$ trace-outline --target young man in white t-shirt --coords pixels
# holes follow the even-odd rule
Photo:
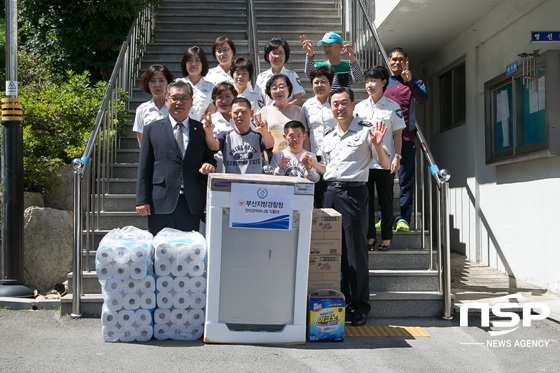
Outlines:
[[[307,137],[305,127],[300,121],[293,120],[286,123],[284,127],[284,134],[283,136],[287,143],[287,147],[281,151],[274,153],[271,163],[275,175],[301,177],[316,183],[321,178],[315,168],[318,162],[315,154],[303,149],[303,144],[306,137]]]

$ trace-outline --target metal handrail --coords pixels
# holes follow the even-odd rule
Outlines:
[[[71,316],[75,318],[81,317],[80,304],[83,293],[82,286],[83,224],[85,222],[86,242],[86,270],[92,270],[91,252],[93,248],[94,240],[93,233],[98,227],[100,213],[102,212],[104,195],[107,191],[118,144],[118,138],[114,135],[117,112],[122,92],[128,93],[132,91],[134,82],[138,74],[143,54],[146,46],[151,40],[155,26],[155,17],[156,9],[152,4],[141,10],[131,26],[127,36],[121,47],[120,52],[114,67],[82,157],[73,160],[74,178],[74,221],[73,244],[73,295]],[[83,179],[85,179],[86,209],[82,208]]]
[[[259,44],[257,34],[257,28],[255,8],[254,0],[247,0],[247,31],[248,43],[249,55],[253,62],[255,74],[253,74],[252,83],[254,87],[256,81],[256,77],[260,72]]]
[[[425,209],[424,196],[428,191],[429,207],[429,219],[423,218],[420,227],[421,231],[422,249],[424,246],[424,235],[426,224],[430,227],[429,253],[430,261],[429,269],[432,269],[432,233],[435,229],[437,236],[437,263],[440,286],[439,290],[443,293],[444,307],[442,318],[448,319],[452,318],[450,279],[450,242],[448,200],[448,182],[450,175],[446,169],[439,169],[429,148],[422,131],[416,122],[418,145],[424,157],[419,157],[420,164],[419,168],[421,172],[417,173],[420,177],[415,178],[415,190],[420,192],[415,194],[415,198],[420,199],[420,203],[416,201],[415,206],[419,205],[421,216],[425,217]],[[363,0],[353,0],[351,6],[352,27],[351,34],[351,42],[357,59],[364,70],[374,66],[384,64],[389,70],[388,57],[383,47],[372,19],[375,6],[374,0],[366,4]],[[436,203],[437,219],[438,223],[434,226],[432,219],[431,183],[429,179],[424,183],[424,160],[436,186],[437,198]],[[415,207],[415,223],[418,227],[417,220],[417,207]],[[338,0],[343,6],[344,0]]]

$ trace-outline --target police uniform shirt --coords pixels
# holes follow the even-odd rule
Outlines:
[[[392,134],[395,131],[401,130],[406,127],[401,108],[396,102],[384,96],[382,96],[380,100],[375,104],[372,102],[371,97],[357,104],[354,111],[354,116],[359,119],[367,121],[373,124],[379,121],[384,122],[387,128],[387,132],[383,140],[383,145],[387,148],[390,158],[390,162],[392,162],[395,153],[394,142]],[[384,169],[374,160],[372,163],[371,168]]]
[[[203,115],[212,101],[211,95],[214,86],[215,85],[201,77],[197,84],[193,86],[193,98],[192,107],[189,113],[189,117],[198,121],[201,121]],[[189,77],[186,77],[178,79],[193,85]]]
[[[234,81],[229,71],[225,72],[220,65],[210,69],[205,77],[204,76],[205,80],[213,84],[214,86],[220,84],[218,83],[227,82],[233,84],[234,84]]]
[[[372,159],[377,159],[377,155],[374,147],[369,138],[369,129],[373,129],[373,124],[356,119],[353,119],[346,132],[342,133],[338,125],[330,132],[325,137],[323,143],[322,163],[326,164],[326,171],[323,178],[327,181],[364,182],[368,182],[369,168]]]
[[[246,89],[242,92],[238,92],[238,96],[236,97],[241,97],[245,98],[250,101],[251,105],[251,109],[253,110],[253,114],[257,114],[260,110],[261,108],[259,105],[260,93],[252,89],[252,87],[250,81],[247,85]]]
[[[255,86],[255,91],[259,93],[260,97],[260,101],[259,103],[260,107],[273,105],[274,101],[266,93],[266,85],[268,81],[274,74],[271,68],[259,74],[256,81]],[[303,95],[306,93],[303,87],[299,78],[298,74],[293,71],[287,69],[283,66],[279,74],[283,74],[287,76],[290,80],[293,86],[292,94],[289,96],[287,101],[289,102],[293,100],[293,96],[300,93]]]
[[[169,114],[167,107],[165,105],[159,110],[153,99],[149,101],[145,102],[138,106],[136,110],[136,114],[133,127],[133,131],[139,133],[143,133],[144,126],[148,124],[157,120],[162,119],[168,116]]]
[[[326,133],[332,130],[337,124],[337,122],[333,115],[329,101],[327,100],[323,106],[315,97],[309,99],[303,104],[302,108],[307,119],[310,135],[311,152],[321,155],[322,149],[323,139]]]

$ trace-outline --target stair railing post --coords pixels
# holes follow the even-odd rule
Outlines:
[[[81,159],[74,159],[72,163],[74,171],[74,181],[73,222],[74,229],[73,236],[73,276],[72,280],[73,290],[72,307],[71,318],[81,318],[80,306],[82,291],[82,214],[81,216],[82,208],[81,183],[84,164]]]
[[[449,224],[448,201],[448,185],[447,181],[449,180],[450,176],[447,170],[443,169],[439,171],[438,176],[441,181],[441,204],[442,226],[442,238],[443,242],[442,253],[442,278],[443,286],[444,310],[441,318],[448,320],[453,319],[451,296],[451,280],[450,257],[450,241]]]

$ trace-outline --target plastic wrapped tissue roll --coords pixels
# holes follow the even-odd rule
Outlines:
[[[156,297],[157,306],[154,312],[154,338],[159,339],[191,340],[198,339],[202,336],[205,313],[204,309],[206,298],[206,242],[203,236],[194,232],[184,232],[168,228],[166,228],[159,232],[152,242],[154,249],[154,271],[156,275]]]
[[[122,342],[147,341],[152,338],[153,334],[152,324],[153,320],[151,311],[143,310],[132,311],[130,310],[112,311],[104,307],[102,311],[102,332],[104,340],[108,342]]]
[[[156,306],[156,281],[153,275],[153,237],[149,232],[133,227],[126,227],[121,229],[115,229],[109,232],[100,243],[96,255],[96,269],[102,288],[104,303],[101,321],[104,340],[112,342],[121,341],[121,342],[146,341],[153,337],[153,318],[152,311]]]

